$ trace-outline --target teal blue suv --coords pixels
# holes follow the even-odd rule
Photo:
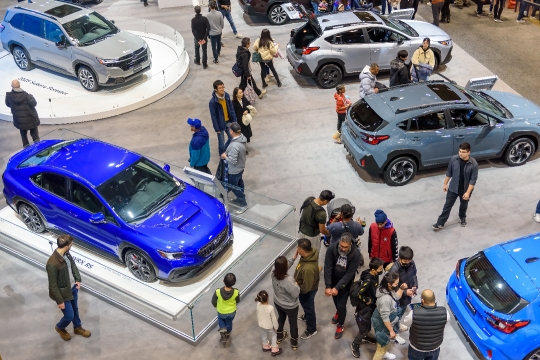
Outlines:
[[[415,83],[388,88],[368,96],[354,104],[347,113],[347,119],[342,128],[342,141],[347,151],[358,165],[370,173],[383,174],[386,184],[393,186],[401,186],[411,182],[418,170],[435,167],[446,166],[453,155],[458,153],[459,144],[467,141],[471,146],[471,155],[477,160],[502,157],[509,166],[517,166],[525,164],[538,149],[540,140],[540,107],[532,102],[516,94],[496,91],[481,91],[466,89],[453,83],[442,81],[429,81],[422,83]]]

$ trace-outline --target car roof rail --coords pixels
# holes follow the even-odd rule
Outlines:
[[[426,104],[419,105],[397,109],[396,114],[403,113],[408,111],[426,108],[438,106],[441,106],[455,104],[469,104],[469,101],[465,100],[452,100],[450,101],[445,101]]]
[[[340,24],[328,26],[329,27],[324,27],[324,30],[331,30],[335,29],[348,27],[352,26],[356,26],[366,24],[367,22],[358,21],[360,22],[350,23]],[[382,23],[380,22],[374,21],[376,22],[369,22],[371,24],[375,23],[380,24]],[[324,23],[321,25],[324,26]]]
[[[56,17],[34,10],[23,7],[19,5],[14,6],[15,9],[24,10],[35,14],[49,18],[54,20],[57,21]]]

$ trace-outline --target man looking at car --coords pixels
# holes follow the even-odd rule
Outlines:
[[[442,212],[437,221],[432,227],[436,231],[442,229],[449,217],[452,207],[459,196],[460,202],[459,213],[460,223],[463,228],[467,225],[466,218],[466,214],[468,203],[478,177],[478,165],[475,159],[470,156],[470,143],[464,142],[459,147],[459,154],[452,157],[450,161],[444,182],[443,191],[447,193],[446,200]]]
[[[233,205],[240,207],[236,212],[237,215],[244,213],[248,208],[244,192],[244,183],[242,178],[246,162],[246,147],[247,139],[241,132],[241,126],[237,123],[232,123],[229,129],[231,140],[225,152],[220,157],[228,162],[228,183],[232,186],[231,190],[237,198],[230,201]]]
[[[30,131],[30,134],[34,143],[40,141],[38,130],[40,123],[38,114],[35,108],[37,105],[35,98],[30,94],[24,91],[20,86],[20,81],[16,79],[11,82],[12,91],[6,93],[5,100],[5,105],[11,109],[13,120],[13,125],[18,129],[19,129],[23,144],[24,147],[29,146],[28,131]]]
[[[390,74],[390,86],[395,86],[400,85],[407,84],[412,82],[412,78],[410,72],[410,66],[405,63],[408,58],[408,52],[405,50],[400,50],[396,58],[390,62],[391,67]]]
[[[218,150],[220,156],[225,150],[225,146],[224,133],[230,141],[230,136],[228,129],[231,123],[236,123],[237,121],[235,112],[229,94],[225,92],[225,84],[220,80],[216,80],[213,84],[214,91],[211,99],[209,103],[209,108],[213,127],[217,134],[218,142]]]
[[[194,61],[197,66],[201,64],[200,53],[200,49],[202,46],[202,60],[203,68],[205,69],[208,67],[207,62],[207,48],[208,36],[210,31],[210,27],[209,20],[201,14],[201,7],[197,5],[194,8],[196,14],[191,23],[191,27],[192,33],[194,37],[195,53],[195,59]]]
[[[55,329],[60,335],[63,340],[67,341],[71,339],[70,334],[66,331],[66,327],[73,321],[74,333],[87,338],[91,336],[90,331],[86,330],[81,327],[81,321],[79,317],[78,304],[78,293],[81,283],[81,276],[73,259],[69,252],[72,246],[73,238],[69,235],[62,235],[57,238],[57,248],[49,258],[46,265],[46,269],[48,277],[49,291],[49,297],[57,303],[58,308],[65,314],[58,324],[56,324]]]

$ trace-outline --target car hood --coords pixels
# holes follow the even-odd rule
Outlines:
[[[203,246],[220,233],[229,223],[229,216],[223,204],[216,199],[211,197],[190,185],[186,184],[184,191],[168,204],[143,222],[132,226],[138,231],[152,238],[163,251],[181,251],[195,254]]]
[[[116,59],[128,55],[137,50],[145,46],[146,42],[141,38],[126,31],[120,31],[118,33],[94,44],[82,47],[87,52],[101,59]]]
[[[443,40],[448,40],[452,38],[442,29],[432,24],[423,21],[411,20],[401,20],[410,26],[418,33],[418,37],[422,38],[429,37],[431,38],[436,37],[440,37],[445,39]]]
[[[482,91],[487,95],[493,98],[499,102],[505,107],[512,113],[513,117],[519,119],[524,119],[535,118],[540,120],[540,107],[531,101],[519,95],[511,93],[498,91]]]

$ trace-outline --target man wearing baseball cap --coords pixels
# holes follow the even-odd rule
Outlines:
[[[187,122],[190,126],[193,133],[189,146],[189,157],[190,167],[202,172],[209,174],[212,174],[207,165],[208,165],[210,158],[210,149],[209,136],[208,132],[199,119],[188,118]]]
[[[246,146],[247,140],[245,136],[241,134],[241,126],[235,122],[230,125],[229,132],[232,139],[226,150],[220,157],[228,162],[228,183],[233,186],[231,190],[237,198],[230,201],[233,205],[240,207],[236,212],[237,215],[244,213],[248,208],[244,192],[244,183],[242,178],[245,167],[246,159]]]

